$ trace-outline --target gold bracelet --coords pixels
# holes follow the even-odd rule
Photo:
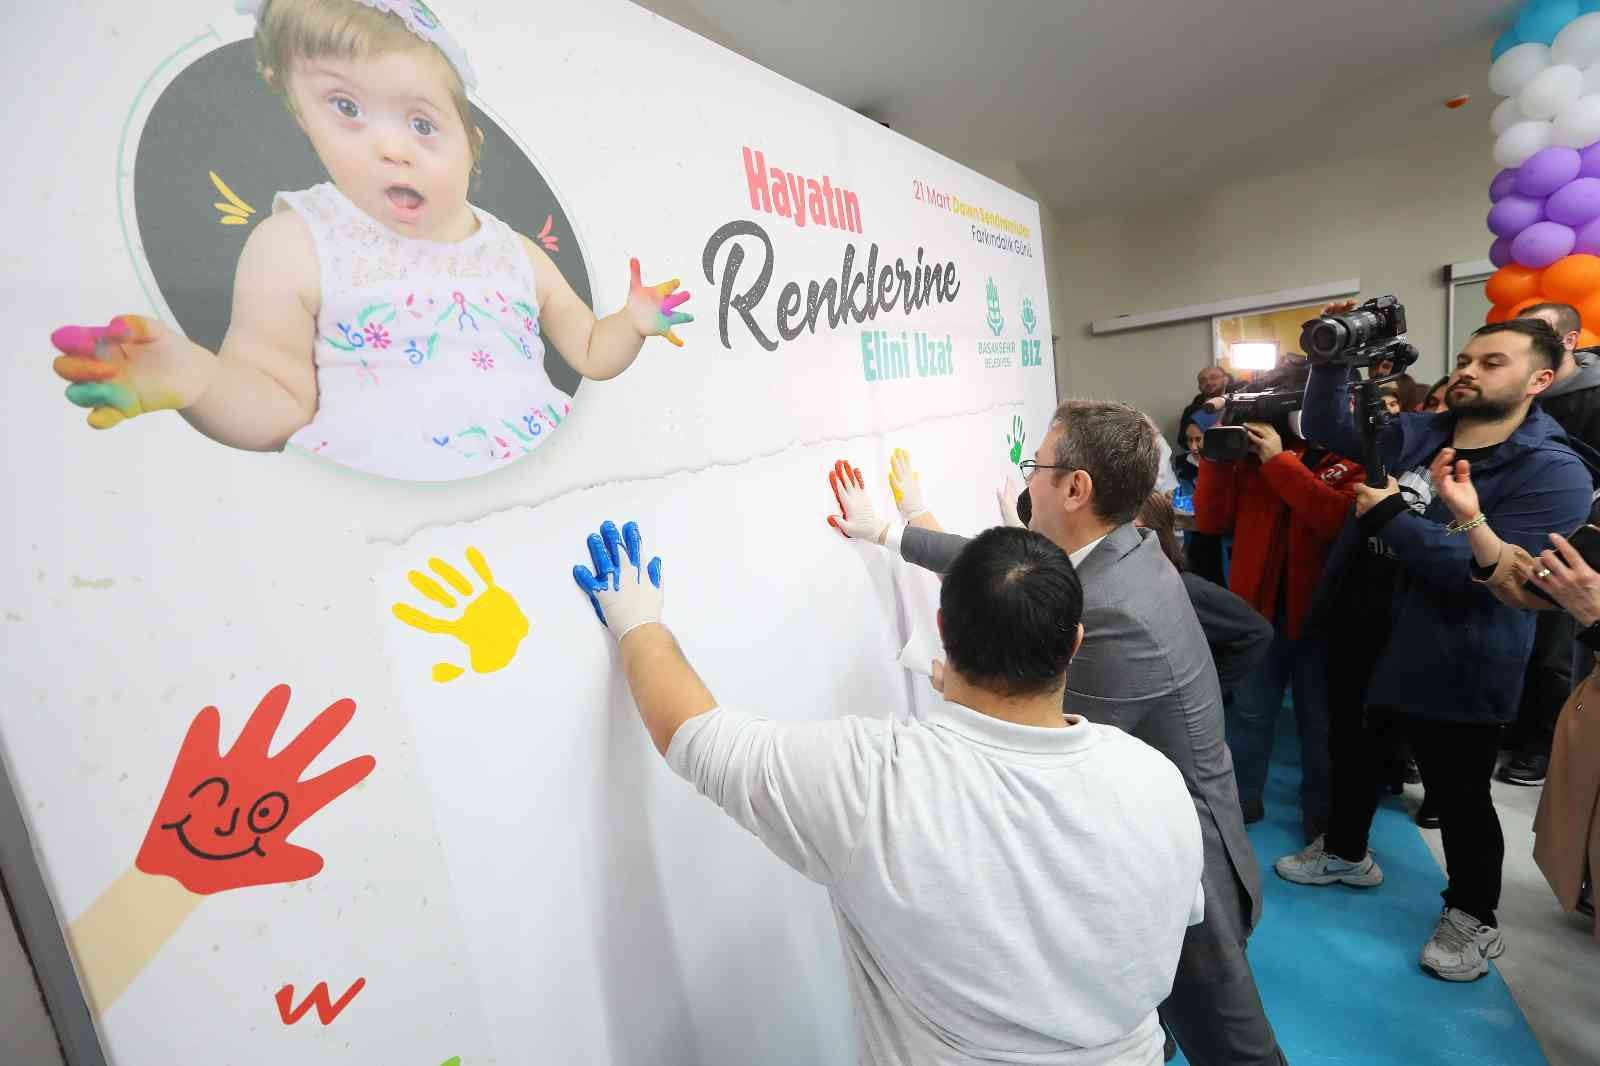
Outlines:
[[[1452,535],[1466,532],[1485,524],[1487,520],[1486,514],[1480,512],[1477,516],[1465,522],[1452,521],[1445,528],[1446,535]]]

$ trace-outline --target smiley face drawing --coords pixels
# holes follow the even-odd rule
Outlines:
[[[146,874],[172,876],[193,893],[208,894],[244,886],[295,881],[314,876],[325,865],[318,852],[289,843],[287,837],[311,815],[365,778],[376,765],[372,755],[359,756],[307,781],[299,777],[348,724],[357,706],[349,699],[336,700],[274,757],[267,753],[291,697],[288,685],[277,685],[264,696],[227,754],[219,753],[220,715],[216,707],[205,707],[192,721],[135,863]]]
[[[163,824],[160,828],[173,831],[184,848],[201,859],[216,861],[240,858],[251,854],[266,857],[261,845],[262,836],[271,832],[282,823],[288,812],[288,798],[282,791],[274,790],[259,797],[252,806],[246,820],[248,829],[255,837],[242,849],[218,853],[198,847],[184,831],[194,818],[195,812],[191,810],[176,821]],[[230,791],[227,779],[219,776],[207,777],[187,794],[191,800],[199,801],[207,790],[215,790],[217,811],[226,810]],[[241,807],[234,805],[225,826],[213,826],[209,831],[217,837],[232,840],[239,829]]]

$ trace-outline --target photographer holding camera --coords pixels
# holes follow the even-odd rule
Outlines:
[[[1292,690],[1300,744],[1302,825],[1308,842],[1323,833],[1329,806],[1327,641],[1305,636],[1303,629],[1330,547],[1343,527],[1362,471],[1361,466],[1303,440],[1298,431],[1304,364],[1288,366],[1260,384],[1268,386],[1253,394],[1234,393],[1227,398],[1220,425],[1206,432],[1195,496],[1195,528],[1202,533],[1235,536],[1228,586],[1273,624],[1273,641],[1264,664],[1238,686],[1225,717],[1244,819],[1248,824],[1264,817],[1263,795],[1278,716],[1286,687]]]
[[[1362,432],[1357,432],[1346,397],[1351,369],[1390,359],[1402,370],[1416,355],[1404,341],[1404,311],[1391,297],[1346,313],[1329,314],[1308,324],[1302,340],[1314,362],[1305,396],[1303,425],[1307,438],[1365,461],[1369,481],[1356,489],[1356,508],[1330,555],[1316,612],[1338,586],[1351,559],[1363,549],[1395,560],[1394,637],[1380,655],[1366,694],[1366,706],[1393,715],[1409,740],[1428,791],[1438,807],[1448,870],[1443,913],[1419,960],[1424,970],[1446,981],[1469,981],[1483,975],[1505,947],[1496,923],[1505,842],[1489,790],[1503,726],[1514,718],[1533,635],[1532,615],[1505,607],[1471,576],[1472,549],[1460,534],[1487,522],[1508,542],[1537,552],[1549,530],[1576,529],[1588,515],[1593,482],[1586,464],[1562,442],[1563,430],[1532,401],[1550,386],[1564,353],[1559,337],[1542,321],[1511,320],[1479,328],[1459,355],[1446,394],[1447,414],[1385,417],[1372,380],[1359,384]],[[1281,878],[1306,885],[1379,886],[1384,876],[1366,848],[1377,801],[1377,769],[1359,716],[1343,715],[1332,720],[1332,806],[1327,836],[1274,864]],[[1471,464],[1483,512],[1467,523],[1456,523],[1433,487],[1428,468],[1445,447]]]

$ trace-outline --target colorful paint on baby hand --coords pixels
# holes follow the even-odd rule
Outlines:
[[[71,383],[65,397],[76,406],[91,408],[87,422],[96,429],[105,429],[143,413],[181,408],[198,396],[200,389],[192,367],[193,345],[154,320],[139,315],[121,315],[104,327],[64,326],[51,333],[52,343],[61,354],[53,362],[54,373]]]
[[[679,278],[656,286],[645,286],[642,281],[639,259],[630,259],[630,293],[626,310],[630,320],[643,337],[662,336],[676,346],[683,347],[683,341],[676,334],[673,327],[693,321],[694,316],[674,310],[690,298],[689,292],[676,292],[680,284]]]

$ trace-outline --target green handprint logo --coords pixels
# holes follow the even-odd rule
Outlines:
[[[1010,460],[1013,465],[1018,464],[1021,460],[1025,439],[1022,417],[1014,415],[1011,432],[1007,437],[1007,441],[1010,446]]]
[[[1004,321],[1000,306],[1000,300],[998,290],[991,276],[990,277],[986,279],[987,315],[986,322],[991,331],[996,337],[1002,333],[1004,326]]]
[[[1031,335],[1036,329],[1037,319],[1030,297],[1024,297],[1022,304],[1021,321],[1026,330]]]

